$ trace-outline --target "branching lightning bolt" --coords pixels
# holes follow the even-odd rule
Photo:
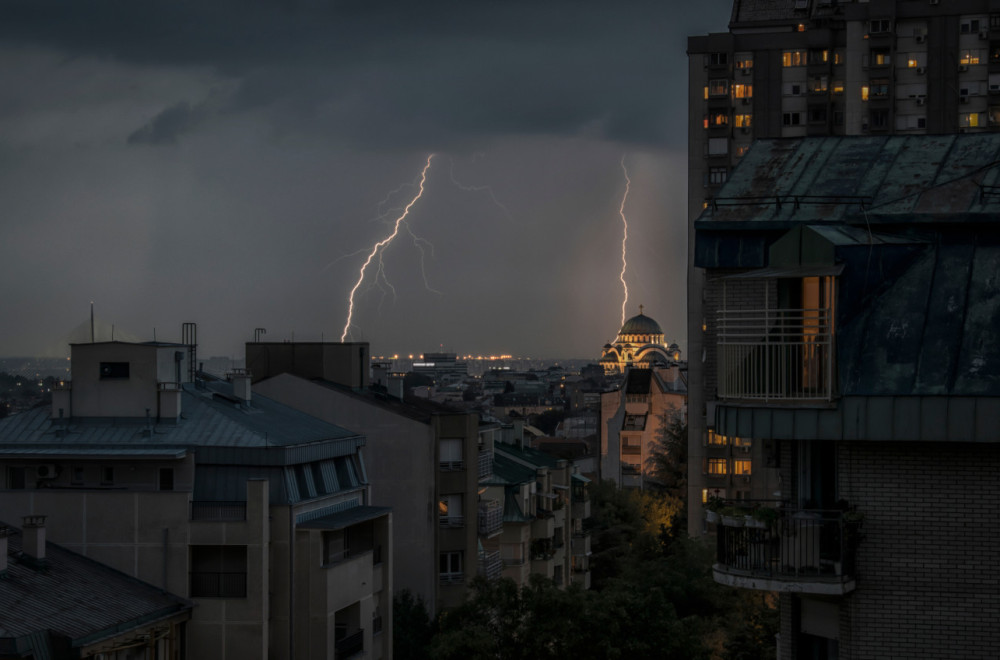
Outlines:
[[[626,306],[628,299],[628,287],[625,279],[625,275],[627,267],[626,254],[626,248],[628,236],[628,225],[626,216],[624,212],[625,204],[628,196],[631,183],[625,161],[625,156],[623,155],[620,163],[623,171],[626,183],[625,191],[620,204],[619,213],[621,217],[623,225],[622,254],[622,269],[620,275],[620,280],[623,286],[624,294],[622,305],[621,321],[620,326],[624,326]]]
[[[507,207],[500,202],[495,195],[491,187],[487,185],[477,186],[470,186],[464,185],[457,180],[454,173],[454,161],[450,160],[450,177],[453,184],[458,188],[464,191],[471,192],[487,192],[494,204],[502,211],[510,222],[512,217]]]
[[[417,193],[405,207],[402,212],[395,220],[393,230],[390,235],[374,244],[359,272],[359,276],[348,296],[348,314],[340,340],[342,342],[346,341],[352,322],[354,307],[354,297],[365,277],[366,272],[374,259],[378,257],[376,280],[380,277],[387,282],[385,278],[382,261],[382,252],[386,246],[392,242],[400,232],[401,226],[406,226],[408,231],[413,235],[405,221],[412,207],[423,196],[427,173],[430,167],[434,154],[427,156],[427,160],[422,170]],[[423,256],[423,248],[420,252]]]

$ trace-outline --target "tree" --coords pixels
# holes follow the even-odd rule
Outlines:
[[[429,658],[429,647],[434,636],[435,628],[428,613],[426,604],[420,596],[414,596],[408,589],[404,589],[395,595],[393,602],[393,637],[394,655],[399,660],[425,660]]]
[[[659,425],[656,435],[656,440],[651,449],[650,456],[647,460],[647,468],[652,477],[654,486],[682,499],[687,497],[688,425],[679,411],[674,411],[658,416]]]

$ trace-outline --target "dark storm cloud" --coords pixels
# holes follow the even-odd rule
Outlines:
[[[155,145],[174,144],[181,133],[196,126],[207,115],[204,106],[192,107],[188,102],[181,102],[160,113],[148,123],[128,136],[127,140],[128,144],[148,144]]]
[[[675,27],[674,4],[660,1],[622,2],[263,2],[241,1],[129,3],[31,0],[6,4],[0,38],[15,43],[46,46],[77,55],[88,54],[148,66],[207,67],[237,83],[227,99],[208,110],[199,99],[180,100],[131,132],[129,142],[170,143],[199,123],[251,111],[262,111],[279,130],[326,134],[337,141],[389,148],[455,146],[470,139],[513,134],[582,135],[637,144],[679,146],[682,142],[670,127],[684,121],[684,105],[670,103],[687,76],[683,34]],[[701,12],[718,14],[719,7],[701,7]]]

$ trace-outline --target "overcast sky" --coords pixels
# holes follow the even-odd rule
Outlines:
[[[411,207],[403,228],[359,286],[349,339],[370,341],[373,355],[443,350],[539,357],[596,357],[621,325],[622,155],[632,181],[627,201],[629,317],[643,304],[671,340],[685,345],[686,36],[726,29],[731,3],[643,1],[350,2],[225,0],[153,2],[5,1],[0,36],[0,355],[54,354],[88,317],[92,300],[100,323],[114,324],[118,338],[179,340],[181,322],[197,321],[201,355],[242,356],[242,345],[261,326],[268,340],[339,340],[348,312],[348,296],[370,247],[390,234],[395,220],[417,193],[420,173],[432,153],[423,194]]]

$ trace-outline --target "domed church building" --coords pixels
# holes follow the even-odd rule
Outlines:
[[[639,314],[626,320],[621,328],[614,344],[606,344],[603,349],[600,363],[604,368],[606,374],[624,373],[626,366],[633,366],[639,368],[650,368],[656,365],[668,365],[680,359],[680,350],[676,344],[666,345],[662,329],[656,321],[642,313],[643,306],[639,305]]]

